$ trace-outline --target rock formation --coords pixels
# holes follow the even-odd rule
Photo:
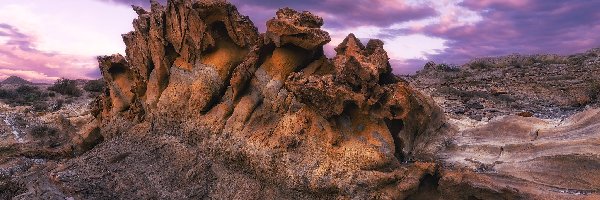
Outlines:
[[[558,126],[532,118],[504,118],[495,123],[466,127],[458,120],[448,119],[433,100],[410,87],[408,82],[392,74],[387,55],[380,40],[371,40],[364,44],[352,34],[337,46],[335,58],[326,58],[322,47],[331,40],[328,33],[321,29],[323,19],[308,12],[299,12],[288,8],[280,9],[268,23],[266,33],[259,33],[248,17],[241,15],[233,5],[223,1],[169,0],[166,6],[153,1],[150,11],[133,6],[138,16],[133,23],[135,30],[123,35],[127,54],[99,57],[100,68],[108,89],[94,101],[91,112],[94,117],[72,140],[72,149],[62,149],[60,158],[39,162],[26,156],[0,162],[0,197],[19,199],[338,199],[473,199],[574,198],[581,194],[591,198],[597,197],[598,154],[592,146],[597,143],[597,112],[575,117],[570,125]],[[579,171],[563,174],[553,169],[571,169]],[[571,148],[568,152],[556,150],[563,144]],[[504,128],[508,126],[520,127],[518,132]],[[580,172],[586,177],[568,179]],[[584,167],[570,162],[585,162]],[[570,181],[556,182],[557,178]]]
[[[508,116],[493,120],[486,124],[471,126],[467,124],[458,125],[461,133],[446,143],[447,148],[439,153],[439,162],[445,165],[440,171],[439,190],[441,194],[459,199],[467,199],[471,197],[482,199],[600,199],[600,154],[600,109],[590,109],[590,110],[574,115],[561,122],[554,122],[530,117]]]
[[[466,115],[475,120],[489,119],[499,116],[520,114],[534,116],[545,119],[558,118],[564,118],[584,110],[588,107],[597,107],[600,103],[600,75],[600,48],[588,50],[587,52],[568,56],[550,55],[512,55],[493,58],[482,58],[473,60],[462,66],[451,66],[444,64],[427,63],[424,68],[416,74],[406,78],[419,90],[427,93],[432,96],[441,107],[450,115]]]
[[[287,8],[277,10],[276,17],[268,21],[266,33],[260,34],[248,18],[239,14],[232,4],[216,1],[169,1],[166,7],[153,2],[151,12],[134,7],[139,16],[134,22],[135,31],[123,35],[127,48],[127,56],[116,55],[99,58],[101,69],[109,88],[98,102],[97,125],[104,139],[110,141],[119,138],[142,138],[151,144],[161,137],[172,137],[191,148],[190,154],[203,154],[207,156],[197,159],[208,160],[226,171],[241,171],[254,179],[267,183],[266,187],[281,191],[276,197],[295,198],[299,195],[317,197],[337,197],[390,198],[409,195],[415,191],[421,178],[436,171],[434,163],[401,164],[406,161],[418,159],[432,162],[439,131],[443,124],[441,112],[427,98],[412,90],[406,83],[392,75],[387,55],[380,40],[372,40],[365,46],[351,34],[336,48],[337,56],[329,60],[323,53],[323,46],[331,40],[328,33],[320,29],[323,19],[308,12],[300,12]],[[269,196],[271,191],[256,191],[259,196]]]

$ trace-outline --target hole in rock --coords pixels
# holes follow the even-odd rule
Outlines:
[[[83,153],[88,151],[92,149],[104,141],[104,138],[100,131],[100,128],[95,128],[84,138],[83,139],[81,146],[81,152],[78,153]]]
[[[434,175],[426,174],[422,179],[420,183],[416,193],[412,195],[407,198],[409,200],[423,200],[436,199],[440,199],[441,195],[437,188],[438,188],[439,184],[440,177],[436,175]]]
[[[201,60],[202,63],[214,66],[222,80],[228,80],[234,68],[241,63],[246,55],[248,54],[249,50],[248,48],[243,48],[239,46],[232,40],[227,31],[227,29],[224,23],[219,21],[210,25],[209,31],[215,41],[215,45],[203,52]]]
[[[395,75],[391,73],[381,73],[379,79],[379,84],[381,85],[385,85],[394,84],[398,82],[399,82]]]
[[[129,78],[128,69],[123,65],[119,63],[114,63],[108,70],[108,72],[111,76],[113,80],[122,92],[130,92],[131,88],[131,84]]]
[[[149,61],[148,63],[148,67],[146,77],[148,80],[150,77],[151,72],[154,70],[155,66],[154,62],[153,61]]]
[[[109,68],[108,72],[114,80],[121,76],[126,76],[126,67],[119,63],[115,63]]]
[[[403,113],[403,109],[401,107],[397,106],[393,105],[395,106],[392,106],[390,107],[390,111],[393,116],[398,116],[402,114]]]
[[[395,119],[391,120],[386,119],[385,122],[387,126],[387,127],[391,134],[394,141],[395,151],[395,157],[399,160],[397,161],[403,162],[405,159],[405,157],[402,150],[403,150],[404,145],[402,140],[399,136],[400,133],[403,128],[403,121],[399,119]]]

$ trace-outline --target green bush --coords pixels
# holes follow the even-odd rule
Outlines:
[[[59,99],[57,100],[49,107],[51,111],[57,111],[61,109],[64,103],[64,100],[63,99]]]
[[[71,80],[63,78],[62,78],[56,81],[52,86],[47,89],[61,94],[66,95],[77,97],[81,96],[82,92],[77,86],[77,84],[75,80]]]
[[[38,88],[34,86],[26,85],[22,85],[14,90],[3,90],[5,89],[0,90],[0,99],[6,100],[8,104],[17,105],[32,105],[37,102],[45,101],[48,97],[48,93],[43,92]]]
[[[45,111],[48,110],[49,106],[48,103],[47,103],[43,101],[39,101],[34,103],[33,103],[32,107],[34,111],[39,112]]]
[[[588,91],[588,95],[592,101],[598,101],[598,100],[600,97],[600,81],[596,81],[595,83],[594,81]]]
[[[97,93],[102,92],[105,86],[105,84],[103,80],[101,79],[97,80],[91,80],[86,83],[84,87],[84,91],[85,90],[89,92],[95,92]]]
[[[7,99],[14,95],[14,91],[4,89],[0,89],[0,99]]]
[[[481,59],[476,60],[472,61],[466,65],[472,69],[487,69],[492,67],[492,65],[489,61]]]

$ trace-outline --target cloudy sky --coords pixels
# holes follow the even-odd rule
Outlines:
[[[325,28],[332,36],[332,42],[325,47],[330,54],[334,46],[341,42],[348,33],[353,33],[360,38],[379,38],[383,40],[396,74],[415,73],[427,60],[456,64],[461,64],[473,58],[504,55],[513,53],[530,54],[545,53],[568,54],[576,53],[600,46],[600,0],[352,0],[231,0],[243,14],[248,15],[261,31],[265,30],[265,21],[273,17],[277,8],[286,7],[309,11],[325,18]],[[51,82],[59,77],[76,78],[99,78],[95,56],[124,52],[124,46],[119,35],[132,30],[131,21],[136,17],[129,5],[133,4],[149,7],[148,0],[0,0],[0,80],[12,75],[17,75],[35,82]]]

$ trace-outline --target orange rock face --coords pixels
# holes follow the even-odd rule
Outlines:
[[[337,56],[329,60],[323,53],[323,46],[331,40],[328,33],[322,30],[323,19],[308,12],[300,12],[287,8],[278,11],[274,19],[267,21],[267,33],[260,34],[248,18],[239,14],[233,6],[225,2],[183,1],[173,0],[164,6],[154,3],[150,12],[135,7],[139,17],[134,22],[135,31],[123,35],[127,48],[127,56],[114,55],[100,58],[101,69],[109,88],[99,104],[98,125],[105,140],[118,140],[122,137],[152,138],[168,135],[184,141],[206,155],[205,159],[223,166],[228,170],[243,171],[254,179],[268,182],[272,188],[283,191],[297,191],[303,195],[331,197],[388,198],[407,196],[415,192],[422,177],[435,173],[435,164],[401,164],[410,160],[433,160],[439,131],[443,124],[440,110],[425,97],[411,89],[407,83],[392,74],[387,55],[380,40],[370,40],[365,47],[352,33],[336,48]],[[283,192],[283,196],[294,199],[298,194]],[[267,191],[257,191],[262,195],[268,196]]]

